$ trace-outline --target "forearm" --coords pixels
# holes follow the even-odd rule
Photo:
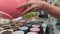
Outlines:
[[[51,15],[57,18],[60,18],[60,8],[55,6],[53,6],[47,3],[45,3],[43,8],[45,9],[42,9]]]

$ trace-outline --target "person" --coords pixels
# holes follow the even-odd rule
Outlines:
[[[29,12],[31,11],[29,10],[41,10],[45,11],[51,15],[55,17],[60,19],[60,8],[47,3],[47,2],[40,0],[36,1],[38,0],[28,0],[28,1],[16,7],[18,8],[18,9],[23,7],[28,6],[30,5],[31,6],[27,8],[20,16],[21,16]]]
[[[40,12],[37,12],[38,17],[41,18],[47,18],[48,20],[48,14],[44,11],[36,10]],[[46,0],[42,0],[47,2],[49,1]]]
[[[10,20],[15,19],[19,17],[22,12],[23,14],[24,10],[28,7],[19,8],[21,9],[16,9],[17,6],[27,1],[28,0],[0,0],[0,17],[4,19],[9,19]]]

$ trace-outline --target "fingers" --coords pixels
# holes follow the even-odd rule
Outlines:
[[[17,8],[21,8],[25,6],[30,5],[30,2],[26,2],[22,4],[21,3],[18,7],[17,5]]]
[[[31,10],[35,7],[32,6],[28,8],[21,14],[21,16],[27,13],[31,12]]]
[[[33,9],[33,11],[35,12],[39,9],[37,8]]]

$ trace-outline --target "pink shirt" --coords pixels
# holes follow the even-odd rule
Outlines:
[[[20,15],[27,7],[19,8],[21,9],[16,9],[17,6],[27,1],[28,0],[0,0],[0,18],[3,13],[3,16],[1,17],[5,18],[8,17],[6,18],[13,18],[11,19],[19,17]],[[5,16],[6,16],[6,17],[5,17]]]

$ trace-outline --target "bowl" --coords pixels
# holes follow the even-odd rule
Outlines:
[[[39,33],[33,32],[29,32],[26,34],[37,34]]]
[[[33,32],[38,32],[36,33],[40,32],[40,29],[38,28],[30,28],[30,31]]]

